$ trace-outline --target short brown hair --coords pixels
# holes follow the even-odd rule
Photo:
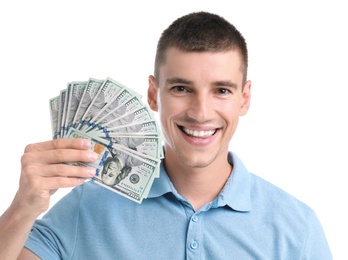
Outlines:
[[[246,42],[241,33],[230,23],[222,17],[208,12],[194,12],[183,16],[174,21],[166,30],[164,30],[158,42],[155,63],[154,75],[157,79],[159,75],[159,68],[165,61],[165,56],[166,52],[169,48],[174,47],[182,51],[191,52],[217,52],[233,50],[237,50],[240,54],[242,61],[242,69],[244,81],[245,82],[247,76],[248,58],[248,54]]]

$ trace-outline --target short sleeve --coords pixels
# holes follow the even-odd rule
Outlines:
[[[42,218],[37,220],[32,228],[25,246],[27,248],[42,259],[48,259],[52,260],[57,259],[70,259],[75,244],[79,213],[80,205],[79,207],[83,189],[83,185],[74,189],[54,205]]]

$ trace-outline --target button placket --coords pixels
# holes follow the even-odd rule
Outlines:
[[[190,219],[188,227],[187,238],[187,255],[188,259],[198,259],[201,254],[200,249],[202,248],[201,245],[202,238],[201,223],[201,218],[197,214],[193,214]]]

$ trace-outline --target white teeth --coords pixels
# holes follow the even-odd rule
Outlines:
[[[211,130],[203,131],[194,130],[183,128],[183,131],[186,133],[195,137],[201,137],[212,136],[215,132],[215,130]]]

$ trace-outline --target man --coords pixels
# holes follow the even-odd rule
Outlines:
[[[161,165],[160,178],[156,179],[148,196],[140,205],[90,182],[85,183],[76,188],[53,207],[42,220],[34,221],[37,216],[47,209],[50,195],[58,188],[76,186],[93,175],[93,169],[70,166],[58,163],[78,161],[90,162],[97,158],[88,149],[89,141],[77,139],[67,140],[63,139],[28,145],[22,158],[22,173],[19,190],[12,204],[1,218],[1,248],[6,255],[26,259],[143,259],[331,259],[331,255],[323,230],[314,212],[306,205],[285,192],[253,174],[248,172],[238,157],[228,150],[229,143],[237,127],[239,117],[247,113],[250,103],[250,92],[251,82],[247,80],[248,55],[245,40],[235,27],[219,16],[203,12],[189,14],[176,20],[163,32],[157,47],[154,76],[149,76],[148,103],[152,109],[159,112],[163,132],[165,157]]]

